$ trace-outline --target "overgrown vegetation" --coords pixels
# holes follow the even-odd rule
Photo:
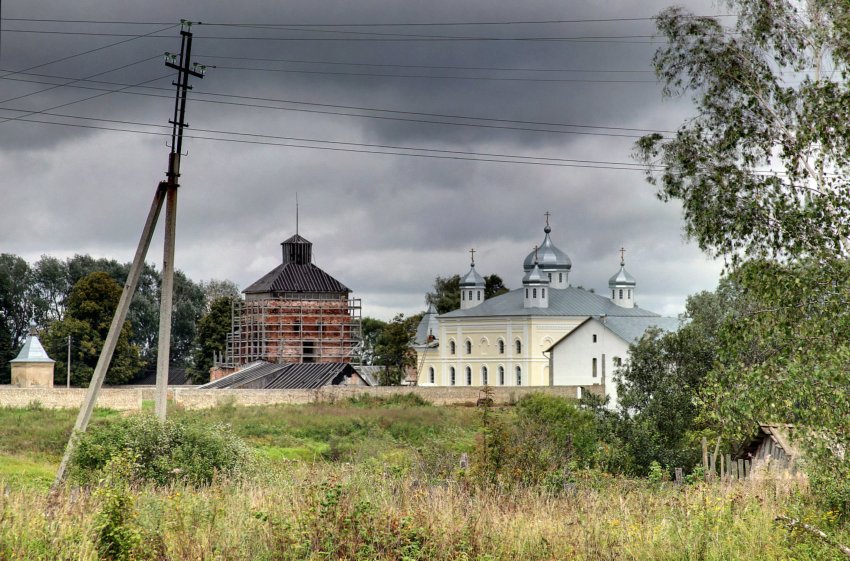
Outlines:
[[[161,486],[181,481],[191,485],[208,485],[217,475],[231,479],[238,478],[251,463],[251,454],[246,445],[230,431],[230,427],[224,424],[211,424],[188,418],[169,419],[164,422],[149,414],[136,414],[105,424],[98,425],[79,436],[69,466],[69,475],[76,483],[89,485],[103,479],[115,462],[122,459],[127,462],[122,472],[131,482],[150,482]]]
[[[434,407],[412,396],[299,406],[219,407],[205,411],[174,411],[167,426],[146,415],[122,416],[100,412],[91,432],[80,444],[76,477],[47,503],[47,480],[10,480],[0,469],[0,485],[11,484],[0,500],[0,560],[107,559],[317,559],[389,560],[524,559],[751,559],[755,550],[759,559],[830,560],[830,546],[804,534],[787,533],[772,521],[778,515],[802,518],[842,541],[850,534],[839,517],[823,514],[810,500],[803,480],[756,480],[735,484],[706,484],[698,477],[682,487],[671,484],[658,463],[647,481],[606,474],[606,449],[597,409],[559,398],[533,393],[513,407]],[[60,437],[46,439],[53,447],[27,440],[6,421],[45,423],[41,435],[62,434],[73,420],[73,412],[52,412],[35,407],[25,410],[0,409],[0,442],[9,450],[50,459],[46,470],[52,474],[62,448]],[[257,468],[234,478],[210,467],[238,437],[255,452]],[[19,464],[18,470],[32,470],[34,464]],[[216,427],[229,422],[230,434]]]

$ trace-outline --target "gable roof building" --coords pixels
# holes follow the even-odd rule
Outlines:
[[[624,254],[621,250],[619,271],[609,280],[610,297],[568,284],[573,267],[572,259],[553,242],[547,213],[543,242],[522,261],[524,274],[522,287],[492,298],[478,300],[474,291],[478,285],[461,286],[461,308],[437,316],[426,312],[419,326],[413,346],[417,353],[418,384],[423,385],[454,386],[533,386],[606,384],[605,391],[610,393],[612,372],[627,356],[628,346],[654,325],[664,330],[678,330],[679,319],[663,317],[636,304],[637,281],[625,268]],[[562,363],[550,364],[550,357],[555,352],[582,376],[561,372]],[[436,332],[436,336],[427,340],[422,335]],[[474,264],[465,278],[469,278],[474,269]],[[586,341],[580,334],[588,331]]]

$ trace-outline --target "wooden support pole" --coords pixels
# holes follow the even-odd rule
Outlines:
[[[87,428],[93,409],[107,372],[125,321],[144,263],[151,240],[166,194],[164,184],[160,183],[155,194],[126,282],[92,377],[85,400],[79,412],[54,481],[51,491],[56,490],[64,479],[68,462],[73,451],[76,437]]]

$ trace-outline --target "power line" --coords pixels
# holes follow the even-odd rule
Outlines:
[[[654,35],[591,36],[561,37],[494,37],[408,36],[400,34],[394,37],[293,37],[229,36],[197,35],[198,39],[234,41],[238,40],[253,41],[311,41],[382,42],[441,42],[446,41],[469,42],[579,42],[608,43],[645,44],[658,44],[667,40],[663,38],[650,41],[635,41],[631,39],[654,38]],[[107,37],[123,37],[157,39],[171,39],[166,35],[156,35],[160,30],[141,36],[125,33],[94,32],[80,31],[29,30],[3,28],[0,31],[10,33]],[[300,30],[296,31],[304,31],[332,33],[359,33],[316,29]],[[375,35],[375,33],[362,33],[368,35]]]
[[[527,25],[551,24],[596,23],[646,21],[654,21],[656,16],[638,16],[634,17],[604,18],[528,20],[478,21],[452,22],[384,22],[362,23],[307,23],[225,22],[197,22],[198,25],[225,27],[248,27],[261,26],[274,27],[278,26],[297,27],[411,27],[472,26]],[[165,25],[170,22],[115,20],[89,20],[67,19],[29,18],[3,18],[4,21],[14,21],[29,22],[125,25]],[[719,18],[738,17],[734,14],[719,14],[715,15],[694,15],[682,17],[694,18],[713,17]]]
[[[395,74],[327,71],[307,70],[240,67],[216,65],[216,69],[229,70],[305,74],[331,75],[342,76],[383,77],[397,78],[459,80],[486,81],[508,81],[554,83],[633,83],[658,84],[657,80],[594,79],[560,78],[499,77],[466,76],[425,75],[413,74]]]
[[[162,79],[171,76],[170,73],[153,79],[142,81],[135,85],[130,85],[118,90],[110,90],[81,99],[61,104],[40,110],[32,111],[20,116],[0,120],[0,125],[10,121],[18,121],[25,117],[57,109],[97,98],[113,93],[119,93],[124,89],[135,87]],[[6,79],[7,78],[1,77],[0,78]]]
[[[262,145],[301,148],[345,152],[445,159],[565,167],[586,167],[606,169],[626,169],[645,170],[644,166],[630,162],[613,162],[500,154],[494,154],[423,148],[384,146],[389,150],[356,149],[360,148],[382,148],[384,145],[375,145],[313,139],[291,139],[297,142],[309,142],[338,145],[340,146],[317,146],[284,142],[274,142],[251,139],[247,140],[196,135],[187,135],[187,138],[202,140]],[[27,114],[6,120],[17,120],[22,122],[101,130],[158,136],[171,136],[168,132],[143,131],[132,129],[56,122],[31,119]],[[258,138],[287,139],[280,137],[224,131],[207,130],[211,133],[220,134],[239,135]],[[166,125],[158,125],[125,121],[135,126],[149,126],[167,129]],[[122,121],[103,119],[92,119],[107,122],[122,123]]]
[[[5,76],[26,72],[82,56],[114,47],[126,43],[139,39],[144,38],[152,34],[162,32],[178,26],[178,24],[170,24],[168,27],[154,31],[150,33],[146,34],[131,36],[131,38],[81,52],[72,55],[68,55],[48,62],[32,66],[22,69],[14,71],[10,71]]]
[[[607,70],[603,69],[529,68],[505,67],[487,67],[465,66],[434,65],[398,64],[331,61],[291,59],[245,57],[218,55],[198,55],[199,58],[267,62],[275,62],[299,64],[334,65],[378,67],[430,69],[447,70],[501,71],[518,72],[572,73],[653,73],[653,70],[615,69]]]
[[[332,115],[372,119],[456,126],[499,129],[560,134],[569,134],[637,138],[642,135],[549,129],[528,127],[440,121],[429,119],[413,119],[380,115],[371,115],[312,109],[307,109],[228,101],[196,97],[195,102],[228,105],[244,107]],[[195,96],[215,96],[236,99],[243,99],[309,106],[357,110],[406,115],[472,120],[514,124],[527,124],[544,126],[644,132],[674,132],[634,128],[517,120],[396,110],[309,102],[198,91]],[[148,97],[169,98],[169,96],[150,93],[127,91],[127,88],[116,90],[87,86],[73,85],[69,87],[91,90],[111,92]],[[91,82],[166,91],[166,88],[109,82],[93,81]],[[44,83],[39,81],[16,78],[7,78],[13,81]]]
[[[0,100],[0,104],[17,100],[59,88],[69,86],[79,82],[89,81],[93,78],[107,74],[149,61],[155,58],[158,58],[162,55],[154,55],[156,56],[146,58],[114,68],[91,75],[84,78],[72,79],[65,83],[53,85],[50,87],[31,92],[13,97]],[[6,75],[0,76],[0,79],[5,79],[11,74],[24,74],[21,72],[14,72]]]
[[[254,133],[198,128],[192,130],[203,133],[230,135],[251,138],[257,138],[349,146],[435,153],[456,154],[461,155],[506,158],[577,163],[588,163],[612,165],[634,165],[633,163],[573,159],[567,158],[556,158],[540,156],[529,156],[510,154],[489,153],[393,145],[338,141],[309,138],[291,137]],[[42,115],[54,116],[73,119],[103,122],[125,125],[152,127],[166,129],[170,128],[164,125],[134,121],[119,120],[93,117],[88,117],[42,112]],[[52,121],[45,121],[29,119],[25,116],[11,118],[13,119],[46,124],[65,124]],[[9,109],[0,109],[1,110],[18,112],[23,110]],[[120,130],[127,132],[125,128]]]

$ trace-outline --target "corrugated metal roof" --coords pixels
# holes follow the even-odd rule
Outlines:
[[[199,387],[198,389],[240,389],[264,378],[268,380],[262,385],[262,389],[315,389],[332,383],[339,375],[359,375],[350,363],[290,363],[282,364],[257,361],[227,376]]]
[[[244,290],[245,294],[258,293],[289,292],[313,292],[346,293],[351,292],[348,288],[318,267],[313,264],[305,264],[285,263],[280,265]]]
[[[414,340],[414,345],[424,345],[429,343],[429,335],[432,335],[436,339],[439,332],[439,327],[436,310],[432,304],[430,304],[428,309],[423,316],[417,327],[417,331]]]
[[[496,297],[486,300],[480,305],[464,310],[454,310],[438,317],[442,318],[509,316],[602,316],[661,317],[657,314],[637,307],[631,308],[620,307],[608,298],[581,288],[570,287],[562,289],[549,289],[549,308],[524,308],[524,289],[517,289]]]
[[[666,332],[673,332],[678,331],[683,322],[679,318],[665,317],[623,317],[609,316],[601,322],[612,332],[628,343],[634,342],[641,338],[646,331],[652,327],[656,327]]]
[[[385,366],[365,365],[357,365],[353,367],[369,386],[378,386],[380,382],[378,382],[380,373],[384,370]]]
[[[266,389],[314,389],[322,387],[331,383],[338,377],[347,374],[359,375],[349,363],[297,363],[287,365],[275,378],[266,385]]]
[[[28,336],[23,347],[16,358],[9,361],[11,363],[54,363],[55,361],[50,359],[37,336],[33,334]]]
[[[264,361],[258,361],[245,366],[245,367],[219,379],[201,386],[197,389],[220,389],[237,387],[273,373],[275,370],[283,368],[286,365],[268,363]]]

